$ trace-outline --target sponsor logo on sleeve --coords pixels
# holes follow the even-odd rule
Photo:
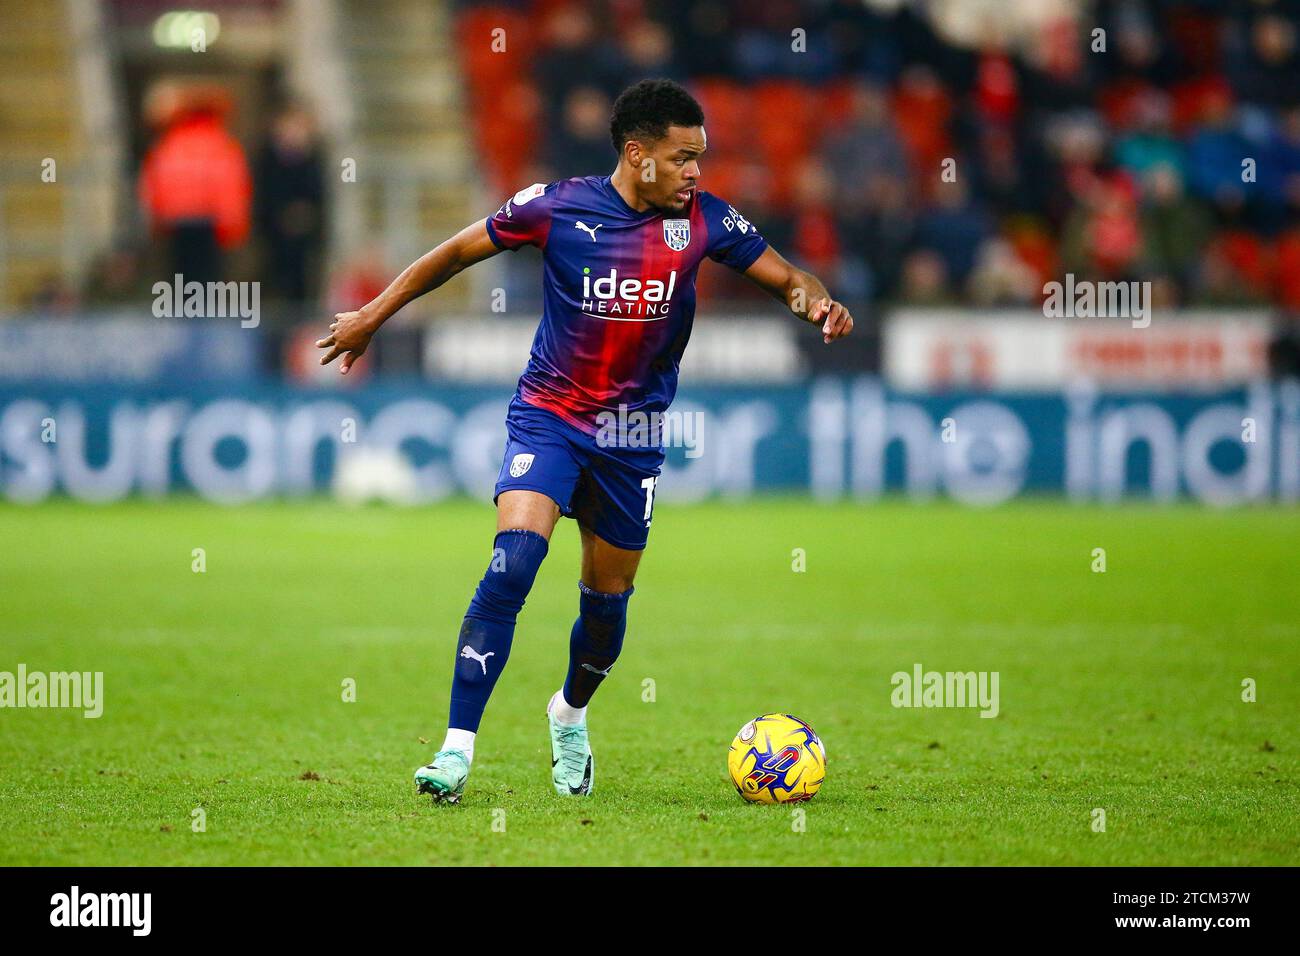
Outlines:
[[[547,185],[541,183],[537,183],[517,192],[513,198],[513,203],[518,206],[524,205],[533,199],[543,194]]]

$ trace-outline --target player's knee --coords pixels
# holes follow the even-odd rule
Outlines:
[[[517,614],[522,607],[548,549],[548,542],[542,535],[530,530],[513,529],[497,532],[491,562],[478,587],[474,601],[480,614],[490,611],[507,615]]]

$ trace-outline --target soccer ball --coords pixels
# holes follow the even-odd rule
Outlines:
[[[821,740],[805,721],[788,714],[766,714],[750,721],[742,727],[729,748],[728,768],[731,779],[741,797],[750,802],[775,803],[806,801],[815,795],[825,778],[826,766],[825,748]]]

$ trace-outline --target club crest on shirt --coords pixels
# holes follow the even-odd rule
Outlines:
[[[534,460],[534,454],[529,453],[525,454],[517,454],[512,460],[509,471],[510,475],[517,478],[525,474],[530,468]]]
[[[663,224],[664,240],[667,246],[674,251],[680,252],[686,248],[690,241],[690,219],[664,219]]]

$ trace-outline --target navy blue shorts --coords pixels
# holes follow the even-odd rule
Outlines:
[[[550,411],[525,403],[517,396],[511,401],[506,420],[508,439],[503,462],[494,491],[494,502],[504,491],[525,490],[541,493],[555,501],[564,517],[570,517],[612,545],[629,551],[645,549],[653,510],[655,486],[665,456],[661,447],[601,447],[596,436],[586,434]]]

